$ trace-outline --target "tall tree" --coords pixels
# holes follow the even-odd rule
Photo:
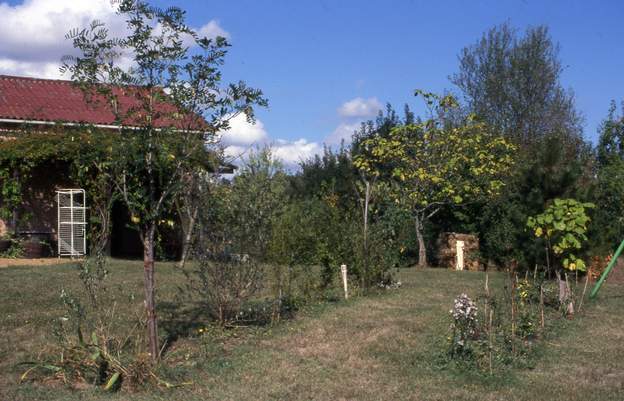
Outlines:
[[[520,145],[527,146],[534,144],[539,139],[555,133],[564,134],[566,140],[576,141],[582,133],[582,120],[575,108],[573,92],[563,88],[560,80],[563,69],[559,57],[559,46],[553,42],[546,26],[530,27],[520,38],[517,33],[509,24],[505,23],[489,30],[474,44],[463,49],[459,56],[459,71],[451,77],[451,82],[455,84],[461,91],[469,111],[475,113],[492,127],[499,130],[508,138]]]
[[[103,23],[95,21],[86,29],[73,29],[67,36],[78,51],[78,56],[65,56],[62,70],[70,73],[72,78],[85,92],[87,101],[104,103],[112,108],[119,130],[114,152],[120,173],[114,177],[114,183],[132,216],[132,222],[138,227],[144,250],[144,282],[147,316],[147,326],[150,354],[155,361],[159,355],[157,323],[155,308],[154,251],[155,236],[158,223],[164,214],[170,211],[178,194],[185,190],[185,177],[199,165],[208,165],[209,154],[205,144],[213,139],[216,133],[228,127],[229,120],[240,113],[245,113],[249,119],[253,119],[253,105],[267,105],[261,91],[250,88],[243,82],[223,86],[220,68],[223,64],[229,44],[225,38],[219,37],[213,39],[201,37],[185,24],[185,11],[175,7],[160,9],[140,0],[124,0],[119,3],[118,13],[125,19],[127,26],[127,37],[112,37]]]

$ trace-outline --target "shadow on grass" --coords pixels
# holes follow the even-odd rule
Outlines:
[[[225,329],[236,327],[246,326],[258,328],[271,326],[277,322],[293,319],[300,308],[301,302],[291,299],[274,300],[266,299],[247,302],[235,316],[222,325],[212,313],[210,308],[206,304],[199,302],[189,303],[172,301],[168,302],[159,302],[158,309],[160,316],[159,325],[165,333],[166,344],[163,353],[167,351],[178,339],[195,336],[199,330],[212,325],[218,325]]]

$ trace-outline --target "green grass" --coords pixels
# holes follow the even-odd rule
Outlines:
[[[407,269],[400,272],[403,287],[379,295],[306,307],[295,318],[272,328],[240,328],[202,338],[195,336],[179,338],[166,357],[167,374],[193,383],[174,390],[154,389],[137,393],[123,392],[111,395],[95,390],[74,390],[28,383],[19,385],[20,361],[29,360],[49,339],[50,321],[63,313],[58,294],[62,287],[77,289],[79,285],[75,270],[71,266],[17,267],[0,269],[0,400],[168,400],[173,399],[196,400],[619,400],[624,398],[624,300],[622,284],[606,283],[596,302],[587,303],[582,313],[573,321],[551,322],[552,330],[537,351],[531,369],[518,369],[492,377],[462,372],[436,363],[449,322],[448,311],[455,296],[462,292],[475,295],[482,291],[483,273]],[[137,262],[112,261],[111,287],[118,291],[141,293],[142,267]],[[157,264],[158,298],[162,301],[172,300],[183,277],[172,264]],[[494,274],[493,285],[503,283],[504,274]]]

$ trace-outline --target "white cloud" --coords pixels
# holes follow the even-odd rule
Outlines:
[[[331,134],[327,136],[325,140],[328,144],[333,145],[340,144],[343,140],[348,143],[351,142],[351,138],[354,132],[360,128],[361,123],[359,122],[350,123],[346,122],[341,122]]]
[[[22,3],[15,5],[0,2],[0,74],[8,74],[52,78],[62,78],[59,70],[61,57],[75,52],[70,41],[64,38],[69,29],[86,27],[94,20],[98,20],[106,24],[112,36],[122,35],[127,29],[124,19],[115,13],[116,6],[109,0],[26,0]],[[214,37],[218,35],[229,37],[228,33],[220,27],[218,21],[212,20],[197,30],[203,36]]]
[[[72,52],[72,43],[64,38],[69,29],[84,27],[88,25],[92,20],[97,19],[107,24],[110,28],[112,33],[118,32],[124,28],[123,24],[115,14],[113,6],[109,0],[27,0],[20,4],[12,6],[6,3],[0,4],[0,48],[2,48],[2,61],[0,65],[0,72],[22,75],[40,76],[54,78],[60,77],[59,67],[61,57]]]
[[[278,140],[272,144],[272,149],[275,157],[281,160],[288,167],[296,166],[301,161],[307,160],[317,154],[322,152],[322,148],[317,142],[309,142],[305,139],[302,138],[292,142],[283,140]]]
[[[248,123],[244,115],[239,115],[230,120],[230,128],[222,134],[221,139],[224,146],[226,155],[234,160],[235,163],[240,162],[250,150],[258,146],[270,145],[275,158],[281,160],[288,169],[296,169],[300,161],[305,160],[323,151],[322,146],[316,142],[310,142],[303,138],[292,141],[281,139],[272,140],[265,128],[264,124],[257,118],[255,124]]]
[[[359,97],[357,97],[344,103],[338,108],[339,115],[346,118],[367,118],[375,116],[383,107],[377,98],[373,97],[366,99]]]
[[[380,101],[375,97],[371,97],[366,99],[361,97],[357,97],[343,103],[337,110],[338,114],[341,118],[339,125],[329,134],[325,137],[325,142],[330,145],[339,145],[342,141],[350,143],[354,132],[359,130],[363,121],[375,117],[383,107]]]
[[[219,36],[227,38],[230,38],[230,34],[221,27],[218,20],[212,20],[198,29],[197,28],[197,32],[200,37],[215,38]]]
[[[4,58],[0,58],[0,73],[8,75],[24,76],[48,78],[56,78],[60,77],[59,64],[51,62],[38,62],[18,61]]]
[[[222,140],[224,144],[229,145],[247,145],[247,146],[264,143],[268,140],[268,135],[264,127],[264,125],[260,120],[256,120],[255,124],[249,123],[244,114],[239,114],[230,120],[230,128],[222,134]]]

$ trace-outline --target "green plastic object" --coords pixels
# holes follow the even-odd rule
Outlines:
[[[604,281],[607,277],[615,265],[618,258],[624,249],[624,239],[617,249],[606,269],[603,273],[598,281],[595,285],[590,294],[590,299],[595,297],[600,289]]]

